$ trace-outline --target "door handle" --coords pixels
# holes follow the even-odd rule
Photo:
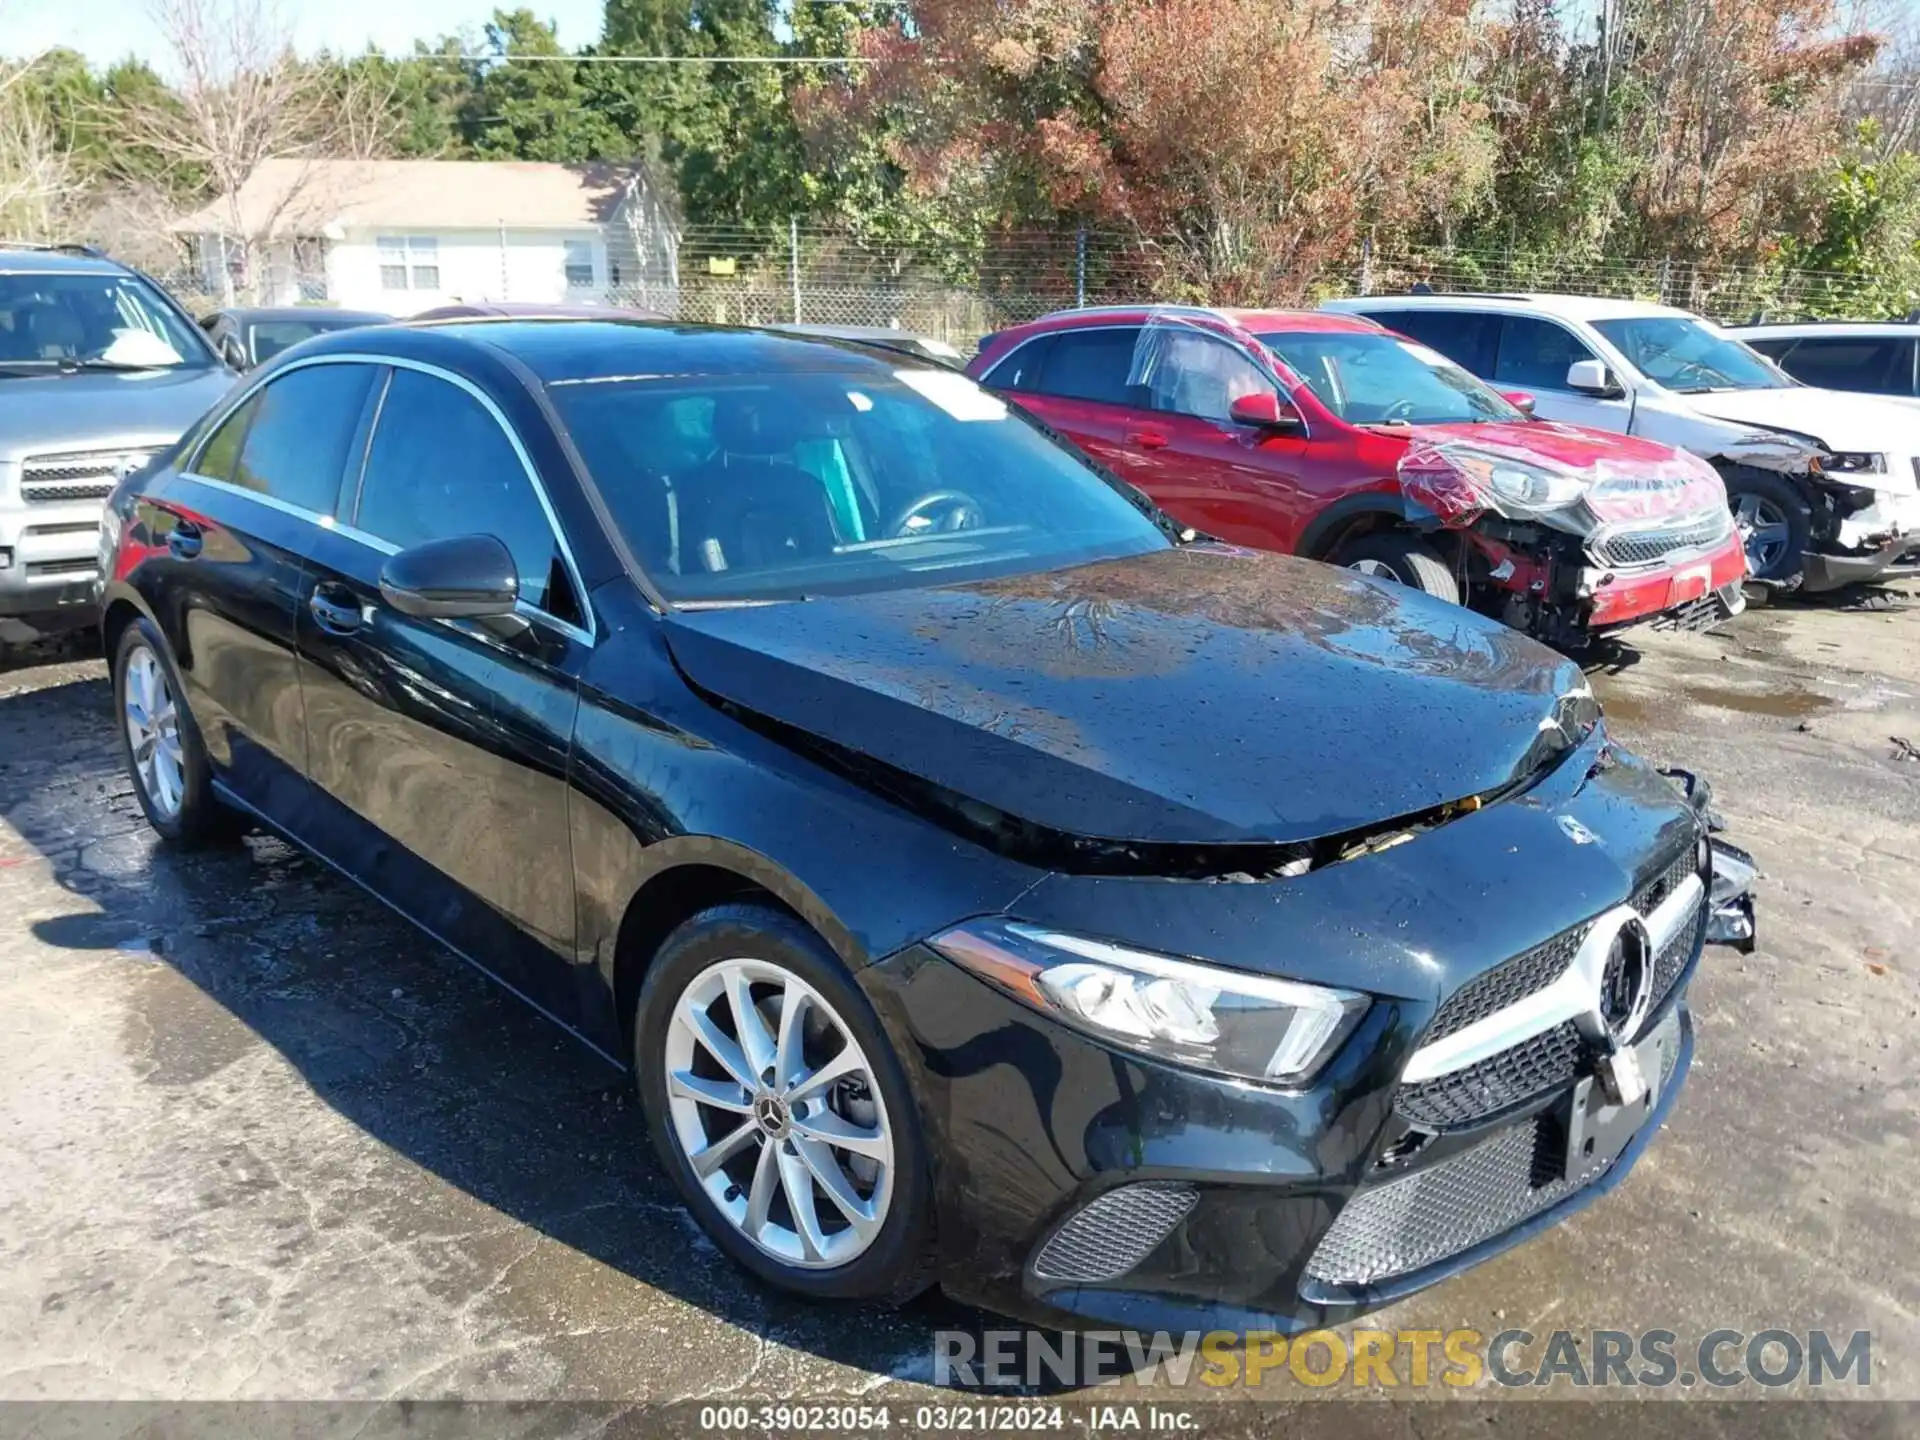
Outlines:
[[[365,622],[361,607],[351,599],[343,600],[337,597],[345,592],[335,589],[333,594],[329,594],[330,587],[322,586],[315,589],[309,600],[309,610],[322,630],[335,635],[347,635],[357,632]]]
[[[167,539],[168,552],[176,559],[189,560],[199,556],[203,547],[203,533],[197,525],[185,520],[177,520]]]
[[[1166,447],[1169,443],[1168,435],[1158,431],[1136,431],[1125,434],[1127,442],[1144,449],[1157,449]]]

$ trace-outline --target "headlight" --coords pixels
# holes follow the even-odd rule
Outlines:
[[[1820,462],[1820,468],[1831,474],[1883,474],[1887,472],[1886,456],[1880,453],[1862,452],[1837,452],[1825,455]]]
[[[1297,1085],[1309,1080],[1357,1022],[1368,1002],[1349,991],[1254,975],[1132,949],[1076,935],[1009,921],[981,920],[951,929],[929,942],[941,954],[1027,1005],[1110,1043],[1169,1062],[1236,1078],[1280,1085]]]
[[[1576,477],[1522,464],[1508,459],[1493,462],[1487,473],[1487,481],[1497,496],[1526,511],[1566,508],[1578,502],[1586,490],[1586,483]]]

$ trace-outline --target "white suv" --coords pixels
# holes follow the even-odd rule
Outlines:
[[[1634,301],[1541,294],[1377,296],[1329,301],[1324,308],[1367,316],[1431,347],[1504,390],[1529,392],[1541,418],[1645,437],[1695,452],[1718,467],[1746,542],[1752,576],[1773,586],[1814,590],[1920,573],[1920,414],[1884,399],[1804,386],[1721,328],[1686,311]]]

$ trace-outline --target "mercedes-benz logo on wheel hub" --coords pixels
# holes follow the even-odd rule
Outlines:
[[[771,1138],[780,1139],[787,1135],[791,1126],[791,1119],[788,1107],[782,1099],[770,1094],[763,1094],[754,1101],[754,1116],[761,1129]]]

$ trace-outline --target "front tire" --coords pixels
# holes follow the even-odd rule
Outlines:
[[[701,912],[671,934],[648,968],[635,1016],[634,1065],[650,1135],[663,1163],[703,1228],[731,1258],[766,1282],[808,1297],[903,1302],[926,1287],[931,1234],[930,1181],[918,1113],[902,1068],[864,995],[818,936],[789,914],[761,904],[727,904]]]
[[[1729,465],[1721,468],[1730,505],[1745,548],[1751,577],[1782,589],[1798,588],[1805,576],[1805,553],[1809,544],[1812,521],[1811,509],[1790,482],[1773,473],[1744,465]]]
[[[1338,563],[1346,568],[1392,580],[1452,604],[1462,603],[1461,588],[1442,557],[1431,547],[1414,537],[1392,532],[1364,535],[1342,547]]]
[[[211,767],[203,742],[182,699],[182,687],[163,638],[150,622],[142,617],[125,626],[112,657],[113,694],[123,754],[140,805],[150,824],[165,840],[182,848],[196,848],[235,836],[241,827],[237,817],[220,804],[213,792]]]

